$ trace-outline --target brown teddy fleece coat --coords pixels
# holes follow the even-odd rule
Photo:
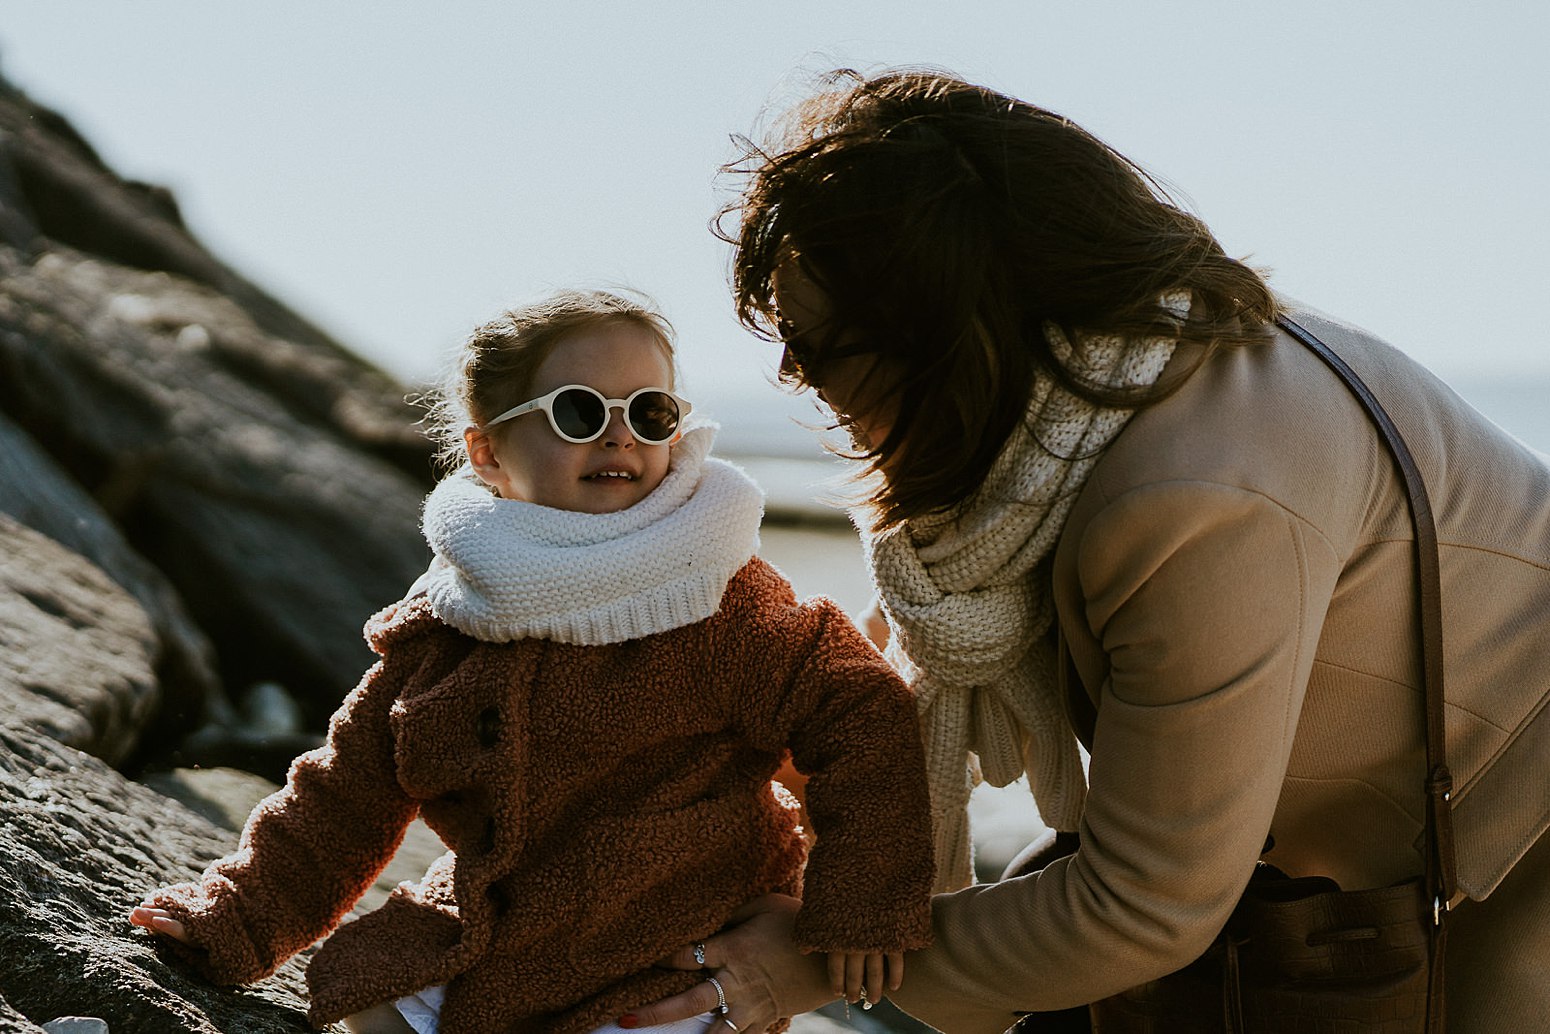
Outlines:
[[[201,950],[184,952],[212,981],[235,985],[256,980],[333,928],[385,866],[417,811],[451,849],[418,884],[402,884],[381,908],[337,930],[310,964],[311,1020],[320,1025],[435,984],[449,984],[440,1024],[444,1034],[502,1031],[565,1034],[590,1030],[633,1006],[686,990],[704,974],[651,968],[654,961],[719,929],[734,909],[762,892],[803,891],[796,933],[804,949],[900,952],[930,942],[931,839],[920,743],[909,691],[832,602],[797,602],[783,576],[756,557],[731,580],[716,614],[702,622],[611,646],[578,646],[531,638],[496,644],[471,638],[436,620],[423,596],[389,607],[367,623],[367,640],[382,657],[334,715],[326,745],[294,762],[287,786],[255,808],[234,854],[211,865],[200,882],[160,890],[150,901],[180,918]],[[798,769],[811,775],[806,801],[818,838],[807,863],[793,802],[776,797],[769,780],[788,747]]]

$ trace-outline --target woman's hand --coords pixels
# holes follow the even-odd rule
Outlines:
[[[890,641],[891,631],[883,611],[880,597],[874,595],[868,605],[857,617],[856,624],[867,637],[881,651],[886,651]]]
[[[141,905],[131,911],[129,919],[132,924],[146,928],[154,933],[166,935],[186,944],[192,943],[182,922],[174,918],[172,914],[162,909]]]
[[[669,968],[705,971],[720,982],[728,1007],[726,1022],[716,1024],[710,1033],[731,1034],[731,1026],[740,1031],[761,1030],[778,1020],[817,1008],[836,997],[830,982],[823,956],[799,952],[792,934],[800,900],[784,895],[773,894],[753,900],[733,914],[727,928],[702,942],[704,963],[696,959],[695,946],[687,946],[658,964]],[[620,1027],[644,1027],[693,1017],[716,1010],[718,1000],[715,988],[708,979],[685,993],[635,1008],[620,1019]]]

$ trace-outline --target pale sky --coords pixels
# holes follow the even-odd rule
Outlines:
[[[715,172],[734,152],[728,135],[748,131],[811,73],[837,66],[935,65],[1069,115],[1178,189],[1233,253],[1271,268],[1278,289],[1378,332],[1447,376],[1485,371],[1550,374],[1550,334],[1540,317],[1549,284],[1550,6],[1544,0],[1181,2],[740,2],[493,3],[275,0],[261,5],[209,0],[0,0],[0,72],[39,101],[63,111],[121,174],[170,186],[194,232],[222,258],[365,355],[412,383],[427,378],[469,329],[509,304],[570,283],[631,285],[653,294],[679,329],[686,391],[724,400],[772,392],[762,381],[773,354],[736,326],[726,286],[728,250],[706,227],[732,183]]]

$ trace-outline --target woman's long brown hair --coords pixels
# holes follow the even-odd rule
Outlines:
[[[1259,273],[1227,255],[1203,222],[1177,205],[1135,164],[1072,122],[1047,110],[936,71],[893,71],[869,78],[844,70],[830,74],[821,90],[786,115],[771,146],[753,146],[727,170],[747,176],[746,189],[717,221],[718,233],[734,245],[733,286],[740,321],[763,337],[779,337],[780,316],[772,280],[778,267],[794,259],[824,295],[828,316],[821,328],[803,328],[804,366],[784,372],[799,387],[822,387],[825,358],[862,351],[878,354],[900,375],[892,432],[863,455],[884,475],[870,501],[879,528],[952,507],[980,490],[994,459],[1024,416],[1036,374],[1050,376],[1093,402],[1134,407],[1154,403],[1182,380],[1129,394],[1080,382],[1054,359],[1043,330],[1047,321],[1066,331],[1173,337],[1212,349],[1264,340],[1278,305]],[[1188,317],[1182,320],[1161,305],[1162,295],[1181,288],[1192,293]]]

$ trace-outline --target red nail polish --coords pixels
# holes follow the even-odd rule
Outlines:
[[[620,1028],[631,1029],[638,1027],[640,1022],[638,1017],[633,1014],[625,1014],[618,1019],[617,1024]]]

